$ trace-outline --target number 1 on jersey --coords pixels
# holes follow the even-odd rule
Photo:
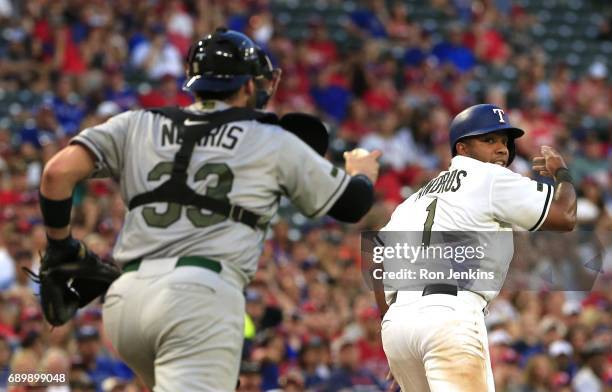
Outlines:
[[[426,210],[428,213],[424,226],[422,239],[422,243],[425,247],[429,246],[431,237],[431,231],[434,221],[435,213],[437,202],[437,198],[433,198],[435,199],[427,206]]]

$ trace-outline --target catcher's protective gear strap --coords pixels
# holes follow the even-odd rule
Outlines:
[[[224,124],[237,121],[255,120],[272,124],[277,116],[245,108],[232,108],[204,115],[200,115],[186,112],[177,107],[166,107],[157,109],[152,109],[151,112],[160,114],[171,119],[183,136],[181,146],[175,156],[171,178],[152,191],[137,195],[130,200],[129,205],[130,210],[142,205],[158,202],[177,203],[181,205],[191,205],[217,213],[254,228],[258,227],[261,216],[234,204],[197,193],[187,185],[187,169],[197,142],[208,136],[212,130]],[[187,127],[183,123],[188,119],[198,122],[207,122]]]
[[[563,182],[569,182],[570,184],[574,183],[569,170],[563,167],[558,169],[554,175],[555,179],[555,188],[557,188],[560,183]]]
[[[39,202],[45,226],[53,228],[63,228],[69,225],[70,221],[72,204],[72,197],[62,200],[53,200],[46,198],[39,190]]]
[[[346,189],[332,207],[328,213],[328,215],[342,222],[355,223],[359,221],[370,209],[374,201],[374,186],[368,177],[362,174],[352,176]]]

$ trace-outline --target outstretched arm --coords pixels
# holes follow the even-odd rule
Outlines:
[[[334,204],[328,213],[328,215],[340,221],[350,223],[356,223],[369,211],[374,201],[374,185],[378,177],[379,165],[378,160],[382,154],[379,150],[371,152],[361,149],[356,149],[344,154],[346,172],[352,176],[348,185],[342,194]]]

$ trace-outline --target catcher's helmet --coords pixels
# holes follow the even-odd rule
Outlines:
[[[450,127],[450,143],[452,156],[457,155],[456,143],[464,138],[494,132],[505,132],[508,136],[508,143],[507,147],[509,152],[508,165],[512,162],[515,156],[515,147],[514,140],[524,134],[524,131],[511,125],[507,116],[501,108],[491,104],[478,104],[470,107],[464,110],[453,118]]]
[[[196,42],[190,47],[187,58],[188,67],[187,74],[187,80],[182,89],[192,92],[202,91],[213,92],[220,92],[237,90],[251,78],[261,74],[256,46],[251,39],[242,33],[224,28],[218,28],[215,32]]]

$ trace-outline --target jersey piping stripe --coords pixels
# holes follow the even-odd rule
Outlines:
[[[327,201],[323,204],[321,208],[320,208],[312,214],[307,217],[309,218],[316,217],[319,213],[325,209],[330,202],[335,197],[338,192],[342,187],[345,184],[347,176],[347,173],[343,171],[343,177],[338,186],[335,190],[330,196]]]
[[[543,210],[540,217],[536,223],[529,231],[534,231],[538,229],[546,215],[549,209],[549,203],[551,200],[551,185],[547,184],[547,195],[545,201]]]
[[[84,135],[77,135],[69,144],[79,144],[85,147],[93,153],[98,159],[98,161],[102,163],[109,172],[110,175],[114,177],[112,172],[111,167],[105,156],[99,149],[93,141]]]
[[[75,145],[76,144],[80,145],[84,147],[96,156],[96,160],[99,162],[103,162],[103,156],[100,151],[91,140],[87,139],[84,135],[78,135],[68,143],[71,145]]]

